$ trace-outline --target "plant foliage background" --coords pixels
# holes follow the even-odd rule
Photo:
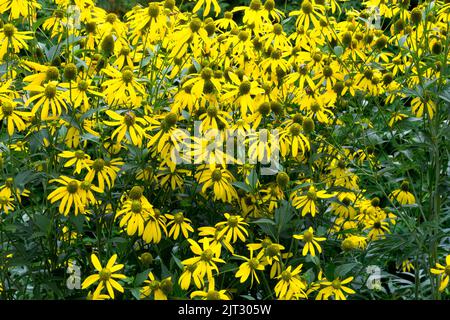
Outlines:
[[[449,1],[369,0],[237,1],[175,1],[149,2],[69,0],[0,0],[0,153],[0,298],[8,299],[448,299],[450,270],[449,153]],[[201,121],[203,134],[209,129],[219,130],[218,144],[225,144],[227,128],[244,136],[252,130],[279,130],[280,166],[274,175],[261,175],[263,154],[277,151],[277,144],[250,133],[244,145],[259,144],[246,154],[257,163],[223,163],[223,154],[212,152],[218,164],[175,164],[170,155],[184,144],[176,135],[194,131],[194,121]],[[207,159],[212,153],[203,147],[211,141],[192,139],[187,144]]]

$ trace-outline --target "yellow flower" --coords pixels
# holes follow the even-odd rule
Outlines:
[[[228,76],[232,82],[223,87],[228,91],[221,96],[224,101],[229,101],[240,106],[241,115],[244,119],[247,115],[247,112],[253,110],[253,99],[252,97],[260,94],[264,94],[265,91],[261,88],[257,82],[250,79],[244,75],[242,81],[234,72],[228,72]]]
[[[11,194],[8,191],[8,189],[4,189],[0,191],[0,210],[1,210],[7,214],[10,212],[8,211],[12,211],[14,210],[14,206],[13,202],[14,200],[15,199],[11,198]]]
[[[250,258],[238,255],[234,255],[247,261],[240,265],[238,270],[235,275],[236,278],[240,278],[240,283],[244,283],[250,276],[251,278],[251,287],[255,278],[258,284],[260,283],[256,270],[263,271],[265,266],[262,263],[262,259],[264,255],[264,251],[260,251],[256,257],[253,256],[254,251],[250,251]]]
[[[286,141],[286,147],[290,152],[293,157],[297,157],[300,150],[303,156],[310,148],[310,144],[308,139],[302,132],[302,126],[297,123],[293,123],[292,125],[281,134],[281,141]],[[282,147],[282,154],[285,154]]]
[[[202,190],[203,194],[208,188],[212,188],[213,190],[215,200],[221,200],[230,203],[234,199],[238,198],[237,193],[233,186],[231,184],[234,180],[233,175],[226,169],[217,167],[213,170],[208,167],[203,167],[196,173],[195,177],[200,184],[203,184]]]
[[[223,213],[227,221],[217,223],[215,226],[217,229],[223,227],[219,232],[217,237],[220,239],[224,237],[226,242],[230,242],[235,243],[238,237],[242,242],[246,242],[245,241],[248,236],[248,232],[245,227],[249,225],[247,224],[241,216],[237,215],[231,215],[228,213]]]
[[[450,276],[450,254],[448,255],[447,255],[445,259],[446,265],[444,266],[437,262],[435,266],[435,268],[431,268],[431,273],[438,275],[440,275],[440,284],[439,291],[444,291],[444,290],[447,286],[449,282]]]
[[[304,291],[306,288],[305,284],[300,280],[298,276],[301,272],[302,264],[301,264],[292,271],[292,266],[288,266],[280,275],[275,278],[279,280],[274,289],[276,294],[277,298],[285,300],[289,300],[296,294],[300,294],[306,297],[306,293]]]
[[[124,105],[139,106],[141,99],[139,96],[145,96],[145,91],[143,85],[138,82],[132,69],[125,68],[121,71],[120,71],[111,66],[106,67],[103,72],[112,79],[107,80],[101,85],[104,87],[103,94],[105,95],[107,103],[111,106],[116,105]]]
[[[220,258],[221,251],[221,247],[217,244],[210,244],[208,238],[203,238],[202,248],[198,243],[191,239],[187,239],[190,244],[190,249],[196,256],[182,261],[182,265],[190,265],[197,264],[197,267],[194,272],[200,276],[203,279],[206,274],[209,282],[213,277],[212,271],[220,272],[216,264],[217,263],[225,263],[225,261]]]
[[[48,120],[52,117],[58,117],[62,115],[63,108],[67,113],[67,107],[66,103],[63,98],[63,92],[58,89],[58,81],[52,81],[43,86],[30,84],[23,89],[38,93],[28,99],[25,104],[27,106],[34,102],[33,107],[31,111],[35,115],[42,105],[42,108],[40,114],[40,119],[44,120]],[[51,116],[48,115],[51,108]]]
[[[57,179],[53,179],[48,182],[58,182],[64,186],[59,187],[48,195],[47,199],[52,203],[54,203],[59,200],[61,200],[59,207],[59,213],[63,214],[67,216],[72,206],[74,206],[74,212],[76,216],[79,212],[83,214],[85,210],[85,206],[81,198],[81,192],[80,183],[78,180],[70,178],[66,176],[61,176]]]
[[[99,158],[95,160],[86,160],[90,168],[89,172],[86,176],[86,180],[92,182],[96,176],[97,177],[99,188],[103,190],[105,189],[105,181],[109,189],[114,186],[114,182],[117,177],[117,174],[120,170],[120,165],[124,164],[121,158],[117,158],[107,162],[103,158]]]
[[[189,223],[193,223],[190,219],[186,218],[182,212],[178,212],[174,215],[170,214],[165,215],[168,220],[170,220],[166,227],[172,226],[169,231],[169,237],[173,237],[174,240],[177,240],[181,229],[181,232],[186,239],[189,238],[189,232],[194,232],[194,230]]]
[[[415,203],[415,199],[414,195],[410,192],[409,191],[409,184],[407,181],[403,181],[401,185],[401,188],[393,191],[392,192],[389,197],[391,200],[396,199],[399,203],[403,205],[406,204],[413,204]]]
[[[188,290],[190,286],[192,281],[199,290],[204,285],[203,278],[196,270],[199,264],[195,263],[193,264],[187,265],[185,266],[182,274],[180,275],[179,282],[181,289],[186,290]]]
[[[203,16],[208,16],[209,12],[210,12],[211,4],[214,6],[215,16],[217,17],[218,15],[221,11],[221,9],[217,0],[195,0],[196,2],[196,4],[192,10],[192,12],[196,12],[199,11],[202,6],[206,3],[206,5],[203,12]]]
[[[115,121],[103,121],[106,125],[111,126],[119,126],[114,131],[111,136],[112,139],[116,138],[117,143],[121,143],[123,139],[128,132],[129,135],[128,140],[132,142],[135,146],[141,147],[143,140],[147,136],[143,128],[148,124],[144,118],[137,117],[135,113],[130,110],[125,112],[123,116],[111,110],[106,110],[106,114]]]
[[[97,86],[93,85],[91,79],[79,76],[76,82],[71,80],[71,83],[61,83],[60,86],[68,90],[64,92],[62,96],[66,101],[70,101],[73,105],[74,108],[80,108],[81,112],[87,112],[90,107],[89,96],[95,97],[98,99],[104,97],[102,93],[97,92]]]
[[[75,173],[79,174],[83,168],[89,170],[89,166],[86,160],[90,160],[90,156],[82,151],[83,150],[78,150],[76,151],[64,151],[58,155],[58,156],[62,158],[69,159],[64,165],[64,167],[70,167],[74,165],[75,165],[74,173]]]
[[[319,242],[324,241],[327,239],[323,237],[314,237],[314,231],[312,227],[310,227],[301,235],[293,235],[293,238],[301,240],[305,243],[304,247],[302,251],[302,255],[305,256],[310,252],[312,256],[315,256],[315,251],[314,246],[320,254],[321,252],[322,254],[322,249],[319,243]]]
[[[325,190],[317,191],[314,186],[310,186],[308,191],[305,195],[299,196],[298,191],[293,193],[291,196],[293,205],[296,209],[302,208],[302,217],[309,213],[314,217],[317,211],[316,204],[317,199],[326,199],[334,197],[337,194],[328,194]]]
[[[148,215],[148,220],[143,233],[142,238],[146,243],[159,243],[162,238],[162,231],[167,236],[166,222],[166,218],[160,213],[159,209],[154,209],[152,214]]]
[[[323,281],[319,284],[326,286],[319,291],[316,300],[328,300],[333,295],[335,300],[346,300],[346,295],[345,297],[344,292],[348,294],[355,294],[355,291],[348,287],[343,285],[350,283],[353,279],[353,276],[341,281],[339,278],[337,278],[331,282],[329,281]]]
[[[23,120],[28,121],[31,116],[31,113],[22,111],[15,110],[16,104],[12,101],[6,101],[1,102],[0,116],[0,120],[6,120],[7,126],[7,132],[11,137],[14,133],[14,129],[20,132],[26,129],[27,125]]]
[[[230,300],[230,298],[227,294],[226,290],[220,290],[218,291],[214,289],[214,281],[211,281],[208,286],[208,290],[200,291],[195,291],[191,293],[190,298],[193,299],[199,297],[203,300]]]
[[[314,28],[320,28],[320,19],[324,18],[323,14],[325,10],[324,6],[308,0],[304,0],[301,4],[301,10],[296,10],[289,13],[289,16],[297,16],[296,24],[297,28],[303,27],[306,30],[310,29],[311,22]]]
[[[172,282],[171,277],[166,278],[161,281],[156,280],[156,279],[152,272],[149,272],[148,277],[149,279],[144,281],[144,283],[149,285],[143,287],[140,291],[141,295],[141,299],[144,298],[148,298],[153,292],[154,300],[167,300],[167,296],[172,290]]]
[[[105,267],[103,268],[98,258],[95,254],[91,254],[91,261],[94,267],[98,272],[98,274],[94,274],[87,277],[82,284],[82,289],[86,289],[95,283],[99,281],[96,292],[100,292],[99,287],[106,287],[108,293],[111,298],[114,299],[114,289],[122,293],[124,292],[123,287],[114,279],[125,279],[126,277],[124,274],[115,273],[124,268],[124,264],[115,264],[117,259],[117,254],[114,254],[108,261]]]
[[[14,53],[18,53],[22,48],[28,49],[28,46],[25,40],[29,40],[33,38],[31,35],[33,33],[30,31],[18,31],[16,27],[12,23],[3,24],[3,28],[0,29],[0,60],[1,62],[10,47]],[[0,8],[4,5],[0,2]]]
[[[10,10],[10,14],[9,16],[11,20],[17,19],[21,16],[25,18],[30,17],[28,16],[34,17],[37,9],[41,9],[41,4],[34,0],[4,0],[0,2],[0,12],[4,13]]]
[[[383,239],[385,236],[385,232],[390,233],[388,226],[389,224],[385,220],[385,216],[380,216],[382,217],[376,217],[373,219],[368,218],[366,222],[366,227],[365,225],[364,230],[368,229],[370,230],[367,236],[369,240],[374,240]]]
[[[423,116],[424,110],[428,113],[429,118],[432,119],[434,115],[436,109],[436,105],[434,101],[430,99],[427,95],[423,97],[416,97],[411,101],[411,105],[412,111],[415,115],[415,116],[419,118]]]

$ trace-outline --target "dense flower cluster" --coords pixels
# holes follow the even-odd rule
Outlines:
[[[424,200],[410,175],[395,175],[395,184],[375,192],[378,177],[366,174],[382,170],[381,151],[374,140],[357,138],[357,134],[370,137],[375,112],[384,129],[393,130],[404,121],[433,121],[444,104],[429,84],[447,85],[448,40],[450,5],[447,1],[425,1],[413,8],[408,0],[363,1],[359,9],[348,6],[348,0],[302,0],[289,12],[273,0],[251,0],[249,4],[224,11],[216,0],[198,0],[191,11],[181,10],[173,0],[137,5],[122,17],[98,7],[92,0],[56,0],[44,11],[40,0],[0,1],[5,20],[0,23],[0,100],[2,179],[0,194],[1,218],[17,221],[25,213],[36,225],[45,220],[59,243],[52,249],[56,261],[48,262],[48,268],[59,268],[76,259],[87,275],[77,295],[95,299],[125,297],[167,299],[173,296],[207,299],[230,299],[237,295],[262,299],[345,299],[363,289],[365,279],[349,267],[362,252],[408,222],[401,210],[417,207],[416,202]],[[430,271],[441,276],[441,292],[447,286],[449,274],[448,267],[440,265]],[[241,141],[245,161],[223,147],[229,142]],[[261,174],[268,159],[277,160],[269,174]],[[356,134],[337,138],[340,131]],[[94,284],[98,285],[92,293],[85,290]]]

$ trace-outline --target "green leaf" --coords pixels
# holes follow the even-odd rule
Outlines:
[[[232,185],[247,192],[247,193],[251,193],[252,191],[251,187],[245,183],[243,182],[239,181],[237,182],[233,182]]]
[[[140,300],[140,288],[134,288],[130,289],[131,293],[135,299],[136,298],[138,300]]]
[[[38,214],[35,214],[34,219],[35,224],[37,225],[40,230],[44,232],[48,232],[50,225],[50,220],[47,216]]]
[[[278,227],[277,229],[279,234],[286,229],[289,225],[289,223],[293,217],[293,211],[288,201],[284,200],[283,200],[280,207],[275,210],[275,212],[274,216],[275,222]]]
[[[343,50],[342,46],[335,46],[334,49],[334,51],[337,57],[341,56],[343,54]]]
[[[142,272],[137,274],[134,281],[134,285],[137,286],[141,285],[148,277],[148,275],[151,270],[152,269],[146,269],[146,270]]]
[[[357,263],[347,263],[349,264],[344,264],[336,267],[335,270],[335,274],[340,277],[344,277],[352,270],[360,264]]]
[[[172,255],[173,262],[174,261],[180,269],[181,270],[185,269],[184,268],[183,264],[181,263],[180,259],[178,259],[174,254],[170,254]]]

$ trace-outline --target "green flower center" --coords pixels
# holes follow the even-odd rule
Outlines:
[[[304,232],[304,239],[303,237],[304,242],[311,242],[313,238],[313,233],[308,230]]]
[[[133,126],[135,123],[135,114],[131,111],[129,111],[125,113],[124,117],[124,121],[127,126]]]
[[[129,193],[129,197],[133,200],[138,200],[142,197],[143,193],[143,189],[142,188],[138,186],[134,186],[130,191]]]
[[[251,83],[248,81],[243,81],[239,86],[239,91],[240,95],[245,95],[249,93],[251,89]]]
[[[2,111],[5,117],[6,116],[10,116],[13,112],[13,105],[9,102],[6,101],[2,103]]]
[[[253,258],[249,260],[248,263],[250,268],[254,270],[259,266],[259,260],[257,258]]]
[[[249,32],[245,31],[240,31],[238,35],[239,40],[243,42],[246,42],[244,41],[248,40],[249,36],[250,36]]]
[[[444,271],[447,276],[450,276],[450,265],[448,265],[446,266]]]
[[[272,11],[275,7],[275,1],[273,0],[267,0],[264,4],[264,8],[268,11]]]
[[[97,172],[98,172],[102,171],[105,166],[105,161],[102,159],[96,159],[93,164],[93,169]]]
[[[316,102],[315,102],[311,104],[311,108],[310,106],[312,112],[315,113],[319,111],[320,109],[320,104]]]
[[[230,217],[227,222],[229,226],[233,228],[237,226],[238,225],[238,221],[239,221],[237,216],[230,216]]]
[[[266,115],[270,113],[271,109],[270,104],[269,102],[263,102],[259,107],[258,109],[259,111],[262,115]]]
[[[193,272],[197,269],[197,264],[191,264],[193,265],[189,265],[185,268],[189,271],[188,272],[192,273]]]
[[[281,187],[286,187],[289,182],[290,179],[288,174],[284,172],[281,172],[277,174],[276,180],[277,184]]]
[[[165,124],[169,127],[171,127],[177,123],[178,118],[176,114],[171,112],[167,114],[164,119]]]
[[[406,192],[409,191],[409,183],[407,181],[403,181],[401,185],[401,190]]]
[[[131,211],[136,214],[141,212],[142,208],[142,206],[141,202],[137,200],[133,200],[131,204]]]
[[[380,199],[377,197],[373,198],[371,201],[371,205],[375,207],[378,207],[380,203]]]
[[[86,191],[90,190],[91,184],[89,181],[83,181],[80,185],[81,189]]]
[[[196,18],[195,18],[190,22],[189,26],[192,32],[194,33],[198,32],[201,27],[202,23],[200,19]]]
[[[133,72],[130,70],[126,70],[122,72],[122,79],[126,84],[130,83],[133,79]]]
[[[77,150],[75,153],[75,157],[80,160],[81,160],[85,158],[85,153],[81,150]]]
[[[50,81],[57,80],[59,76],[59,71],[57,67],[49,67],[46,72],[46,80]]]
[[[327,66],[325,66],[323,70],[323,75],[328,78],[332,76],[333,75],[333,71],[331,67]]]
[[[301,6],[302,11],[307,15],[311,14],[313,10],[313,7],[310,1],[306,0],[305,2],[304,0]]]
[[[315,191],[308,191],[307,194],[308,199],[313,200],[313,201],[317,199],[317,195]]]
[[[349,206],[351,202],[351,200],[347,197],[345,197],[342,201],[342,202],[345,206]]]
[[[79,90],[85,92],[83,91],[87,91],[88,87],[88,85],[87,81],[83,80],[78,83],[78,88]]]
[[[364,77],[367,79],[371,80],[373,76],[373,71],[369,69],[368,69],[364,71]]]
[[[4,35],[9,38],[10,38],[14,35],[15,31],[15,29],[14,25],[7,23],[9,24],[5,24],[3,28]]]
[[[151,18],[157,18],[160,12],[159,5],[156,3],[150,3],[148,9],[148,13]]]
[[[8,188],[12,188],[13,186],[14,181],[13,178],[7,178],[5,182],[6,187]]]
[[[49,99],[53,99],[56,95],[56,86],[53,84],[48,84],[45,89],[44,92],[45,96]]]
[[[184,221],[184,214],[181,212],[179,212],[174,215],[174,220],[176,224],[182,224]]]
[[[201,76],[203,80],[204,79],[206,81],[210,80],[213,76],[214,74],[212,69],[208,67],[204,68],[201,72]]]
[[[213,251],[210,249],[206,249],[206,250],[202,252],[201,256],[201,260],[208,262],[212,260],[213,256]]]
[[[130,48],[126,47],[123,47],[120,52],[120,55],[127,56],[128,56],[130,52]]]
[[[336,279],[331,283],[333,284],[331,284],[334,289],[339,290],[341,288],[341,284],[340,280]]]
[[[117,15],[113,13],[111,13],[107,15],[106,18],[106,22],[110,23],[111,24],[115,23],[117,19]]]
[[[69,182],[67,186],[67,190],[70,194],[74,194],[75,193],[78,191],[78,187],[79,187],[77,182],[76,181],[73,181]]]
[[[271,244],[272,246],[272,242],[269,238],[265,238],[262,242],[262,244],[261,242],[262,247],[267,249]]]
[[[288,271],[283,271],[281,274],[281,279],[284,281],[289,282],[291,280],[292,276],[290,272]]]
[[[301,131],[301,127],[298,123],[294,123],[290,128],[289,130],[291,135],[293,136],[297,136],[299,135]]]
[[[280,250],[278,246],[274,244],[270,244],[266,249],[266,252],[267,256],[271,257],[278,256],[280,254]]]
[[[280,50],[276,49],[278,50],[273,50],[271,54],[271,58],[275,60],[277,60],[281,58],[282,54],[281,50]]]
[[[218,113],[218,110],[216,106],[211,105],[209,106],[208,106],[207,110],[207,114],[210,118],[214,118],[217,117]]]
[[[281,24],[277,23],[278,24],[275,24],[273,28],[273,32],[277,35],[281,35],[283,31],[283,28]]]
[[[169,279],[163,279],[160,284],[160,288],[166,295],[172,292],[173,288],[173,284],[171,280]]]
[[[211,291],[208,291],[206,298],[208,300],[220,300],[220,293],[218,291],[214,290],[209,290]]]
[[[252,0],[250,4],[250,9],[256,11],[260,10],[262,6],[262,2],[259,0]]]
[[[152,291],[156,290],[160,288],[160,282],[156,280],[154,281],[152,281],[149,285],[149,286]]]
[[[140,257],[143,264],[148,266],[148,265],[152,264],[153,260],[153,256],[148,252],[144,252],[146,253],[143,253]]]
[[[222,174],[220,170],[221,169],[216,169],[212,172],[211,177],[214,182],[217,182],[221,180],[222,178]]]

